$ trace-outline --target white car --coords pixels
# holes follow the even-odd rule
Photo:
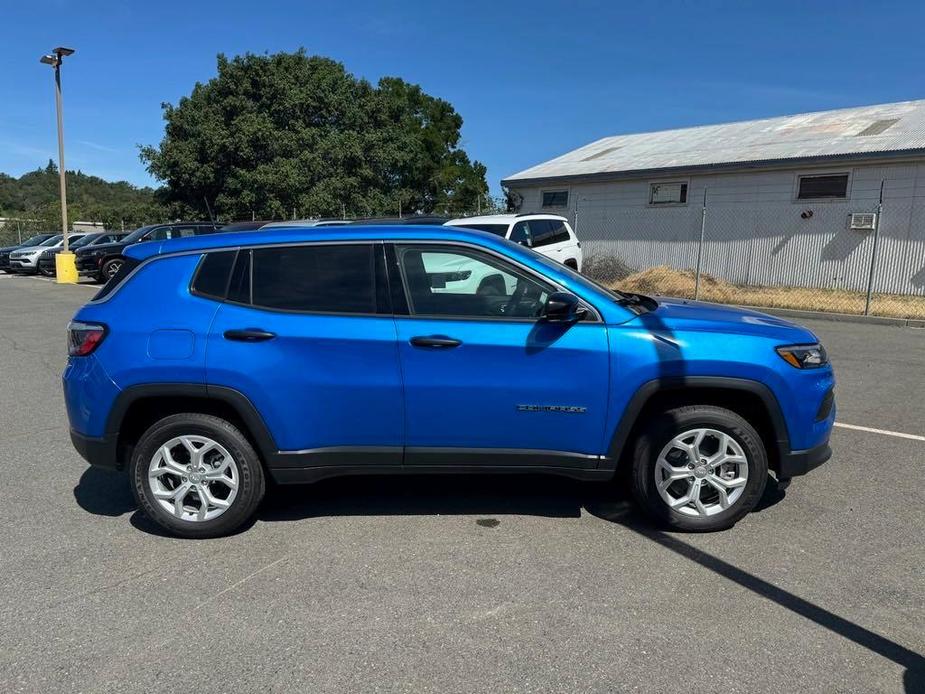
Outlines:
[[[16,249],[10,253],[10,270],[15,273],[34,274],[38,272],[38,262],[41,254],[50,248],[59,248],[63,246],[63,234],[59,234],[48,239],[38,246]],[[68,234],[69,244],[88,234],[72,232]]]
[[[581,271],[583,256],[579,241],[565,217],[557,215],[537,213],[539,214],[502,214],[459,218],[448,221],[445,225],[490,232],[529,247],[546,256],[579,271]]]

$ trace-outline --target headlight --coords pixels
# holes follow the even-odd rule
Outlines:
[[[799,345],[781,346],[776,349],[777,353],[786,361],[795,368],[804,369],[818,368],[823,366],[828,363],[827,353],[821,344],[812,344],[810,345]]]

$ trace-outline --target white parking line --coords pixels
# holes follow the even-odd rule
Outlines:
[[[847,424],[839,422],[835,422],[833,426],[849,429],[885,435],[901,438],[925,442],[925,436],[892,431],[855,425]]]

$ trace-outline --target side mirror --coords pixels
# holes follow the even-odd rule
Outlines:
[[[546,322],[559,323],[573,323],[579,321],[584,316],[585,312],[579,305],[579,299],[575,296],[569,293],[563,292],[553,292],[548,297],[544,309],[542,317]]]

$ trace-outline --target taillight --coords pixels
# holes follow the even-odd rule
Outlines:
[[[78,321],[71,321],[68,326],[68,352],[69,356],[85,356],[91,354],[101,343],[105,337],[107,330],[105,325],[99,324],[85,323]]]

